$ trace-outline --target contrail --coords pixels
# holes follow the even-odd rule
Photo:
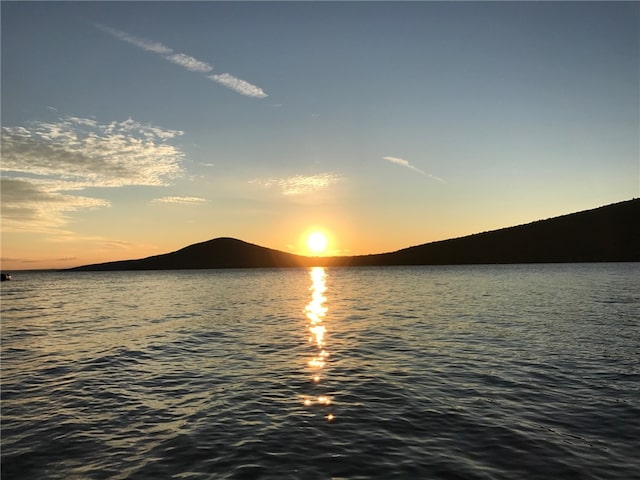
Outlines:
[[[166,60],[193,72],[202,73],[208,73],[214,70],[214,67],[210,64],[183,53],[177,52],[161,43],[133,36],[125,32],[113,28],[94,23],[95,27],[123,41],[133,45],[145,51],[157,54],[161,56]],[[262,89],[244,80],[238,78],[228,73],[224,73],[217,75],[209,75],[208,78],[242,95],[257,98],[264,98],[268,96]]]

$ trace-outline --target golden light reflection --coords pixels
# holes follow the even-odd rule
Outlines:
[[[316,397],[306,396],[302,399],[305,406],[321,405],[327,406],[332,404],[332,398],[326,395],[320,395]]]
[[[322,369],[325,365],[325,359],[328,355],[325,349],[325,338],[326,328],[322,323],[328,309],[323,305],[326,301],[324,294],[326,291],[326,276],[324,268],[320,267],[315,267],[310,270],[310,274],[312,282],[310,289],[312,292],[312,298],[305,308],[305,312],[309,322],[308,327],[310,334],[309,341],[316,344],[319,353],[308,362],[309,366],[316,369]]]
[[[325,363],[325,362],[320,359],[316,357],[314,357],[308,362],[309,366],[313,367],[314,368],[320,368],[324,367]]]
[[[305,308],[305,313],[308,320],[309,342],[315,345],[317,352],[307,363],[308,367],[312,370],[311,379],[315,387],[319,385],[323,377],[319,372],[325,367],[330,354],[326,348],[326,327],[323,322],[324,321],[328,310],[325,304],[326,300],[325,293],[327,289],[326,282],[326,273],[324,267],[315,267],[310,270],[312,298]],[[329,395],[304,395],[303,400],[304,405],[308,407],[316,406],[325,407],[332,404],[332,399]],[[324,417],[330,421],[336,417],[330,413]]]

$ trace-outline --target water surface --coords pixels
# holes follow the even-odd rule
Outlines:
[[[137,272],[18,273],[2,286],[2,478],[92,479],[349,478],[516,479],[640,479],[640,291],[640,264],[592,264],[588,265],[540,265]]]

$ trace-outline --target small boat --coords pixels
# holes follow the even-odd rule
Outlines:
[[[0,275],[1,281],[7,281],[11,280],[11,276],[10,274],[2,273]]]

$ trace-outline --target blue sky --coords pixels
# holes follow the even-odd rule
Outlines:
[[[338,254],[376,253],[540,219],[637,197],[640,189],[639,114],[640,3],[632,2],[473,2],[193,2],[68,2],[2,2],[2,268],[60,267],[158,254],[219,236],[230,236],[281,250],[304,254],[304,234],[317,227],[330,237],[330,252]]]

